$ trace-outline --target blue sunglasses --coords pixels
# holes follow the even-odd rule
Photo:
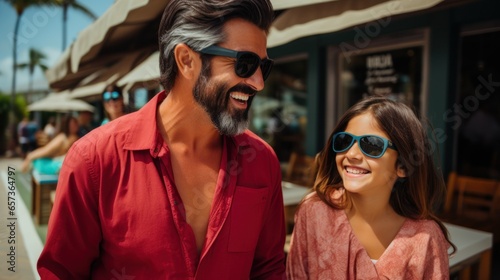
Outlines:
[[[397,150],[394,144],[389,140],[379,136],[373,135],[366,135],[358,136],[345,132],[339,132],[333,135],[332,148],[334,152],[339,153],[344,152],[351,148],[355,141],[357,141],[359,147],[363,154],[369,157],[374,158],[378,158],[382,157],[387,149],[388,148],[395,150]]]
[[[119,92],[115,91],[111,92],[105,92],[103,95],[103,99],[106,103],[107,102],[111,100],[117,101],[120,97],[121,99],[121,94]]]

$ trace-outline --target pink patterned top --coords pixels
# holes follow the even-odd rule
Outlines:
[[[376,263],[373,263],[368,254],[353,233],[352,228],[344,211],[331,209],[314,194],[300,206],[295,218],[295,226],[291,241],[290,250],[287,260],[287,279],[441,279],[449,279],[449,263],[447,250],[449,245],[438,225],[432,220],[416,220],[406,219],[401,228],[394,239]]]

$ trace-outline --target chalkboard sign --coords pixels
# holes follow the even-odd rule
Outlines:
[[[420,99],[422,84],[422,46],[411,47],[377,52],[365,53],[357,55],[351,53],[348,57],[340,55],[341,65],[341,88],[340,93],[345,103],[345,109],[351,106],[366,95],[376,95],[387,96],[395,100],[401,101],[411,106],[415,107],[417,111],[420,109]]]

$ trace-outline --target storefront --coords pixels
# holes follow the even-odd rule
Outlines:
[[[335,32],[308,36],[269,49],[269,55],[277,60],[273,75],[266,83],[266,89],[253,106],[252,129],[269,141],[277,151],[280,160],[285,161],[291,150],[303,150],[310,155],[316,154],[323,146],[327,137],[342,114],[350,106],[365,95],[380,94],[402,101],[415,108],[418,115],[428,120],[434,148],[438,148],[444,175],[452,170],[471,175],[499,178],[500,174],[500,88],[499,39],[500,33],[500,2],[488,0],[478,1],[446,1],[427,9],[386,17]]]

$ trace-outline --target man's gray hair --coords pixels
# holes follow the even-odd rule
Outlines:
[[[238,18],[244,19],[254,24],[267,33],[273,21],[274,13],[270,0],[171,0],[165,8],[158,32],[158,36],[160,55],[160,82],[166,91],[170,91],[173,86],[178,71],[173,52],[176,45],[183,43],[187,45],[195,51],[199,51],[206,47],[224,42],[226,38],[223,29],[224,23],[231,19]],[[207,56],[202,55],[202,63],[206,64],[208,60]]]

